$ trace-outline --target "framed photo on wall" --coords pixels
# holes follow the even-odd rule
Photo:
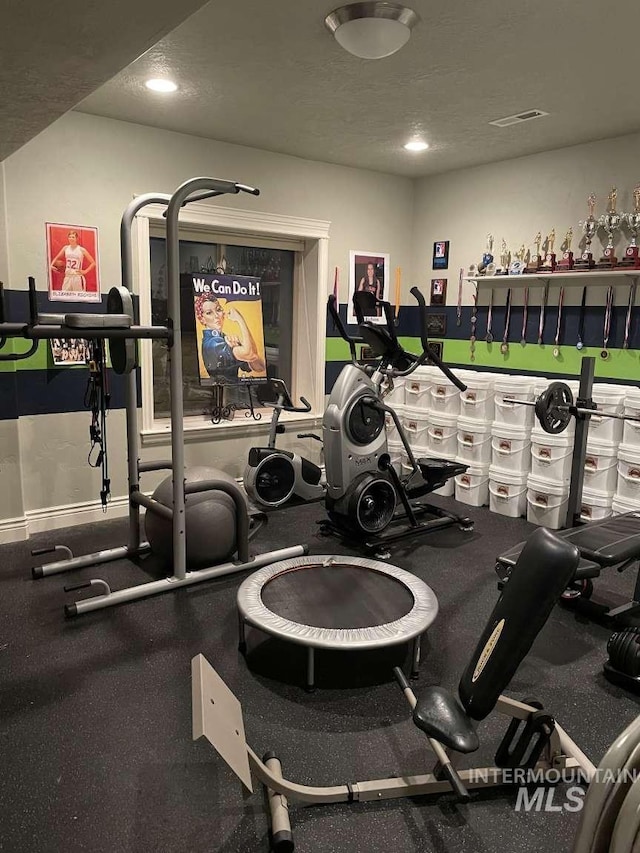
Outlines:
[[[46,223],[48,284],[49,297],[50,301],[101,302],[98,248],[98,232],[96,227]]]
[[[52,358],[54,366],[62,367],[87,364],[89,360],[89,343],[84,339],[56,339],[50,339],[50,346]]]
[[[436,342],[429,341],[429,347],[441,361],[443,357],[443,341],[434,341]],[[429,358],[426,359],[426,364],[434,364],[434,362]]]
[[[433,243],[433,250],[432,269],[448,269],[449,245],[449,241],[438,241]]]
[[[437,278],[431,280],[430,297],[430,304],[435,305],[442,305],[446,304],[447,278]]]
[[[387,293],[389,272],[390,267],[389,254],[377,252],[350,250],[350,267],[349,299],[347,306],[347,324],[356,324],[357,320],[353,308],[353,297],[356,292],[361,291],[370,292],[380,300],[388,299]],[[380,307],[375,315],[366,318],[382,325],[385,321]]]
[[[427,317],[427,333],[429,338],[434,337],[441,338],[446,336],[446,314],[429,314]]]

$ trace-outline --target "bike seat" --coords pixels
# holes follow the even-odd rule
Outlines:
[[[424,689],[413,710],[413,723],[429,737],[433,738],[446,747],[460,753],[470,753],[476,751],[479,747],[479,740],[471,719],[466,713],[457,697],[442,687],[435,686]]]

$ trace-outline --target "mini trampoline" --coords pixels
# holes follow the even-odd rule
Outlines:
[[[245,580],[238,589],[239,650],[246,655],[246,626],[250,625],[272,636],[307,647],[307,663],[306,686],[311,691],[315,685],[314,649],[349,650],[365,650],[412,642],[412,677],[417,676],[420,659],[421,638],[433,622],[438,612],[437,599],[432,589],[415,576],[401,569],[376,560],[366,558],[317,555],[284,560],[262,568]]]

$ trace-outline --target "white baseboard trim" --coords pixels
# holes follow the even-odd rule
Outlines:
[[[109,501],[107,513],[103,512],[100,500],[95,500],[48,508],[40,508],[26,512],[26,525],[27,537],[35,533],[45,532],[63,528],[128,516],[129,501],[127,496],[116,496]]]
[[[12,518],[0,519],[0,545],[21,541],[26,541],[29,537],[28,522],[26,516]]]

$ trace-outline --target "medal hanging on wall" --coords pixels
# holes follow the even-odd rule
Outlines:
[[[543,345],[543,337],[545,322],[545,315],[549,289],[549,282],[547,281],[543,289],[540,308],[539,318],[538,341],[538,345]]]
[[[509,350],[509,334],[511,311],[511,288],[509,288],[507,292],[507,296],[505,314],[505,324],[502,342],[500,348],[501,355],[507,355]]]
[[[611,326],[612,313],[614,301],[614,289],[612,285],[609,285],[607,292],[605,313],[603,333],[603,348],[600,354],[603,360],[607,360],[609,357],[608,345]]]
[[[522,346],[526,346],[526,339],[528,316],[528,310],[529,288],[527,285],[524,290],[523,318],[521,334],[521,338],[520,342]]]
[[[475,353],[477,322],[478,282],[472,282],[472,286],[474,287],[474,292],[472,296],[472,307],[470,323],[471,323],[470,344],[470,360],[475,362]]]
[[[460,268],[459,277],[458,295],[456,311],[456,324],[458,327],[461,326],[462,318],[462,298],[463,288],[464,268]]]
[[[580,309],[578,323],[578,328],[576,348],[580,351],[584,348],[584,327],[586,308],[587,285],[583,287]]]
[[[559,291],[558,304],[557,319],[556,332],[554,342],[553,357],[557,359],[560,355],[560,345],[561,331],[562,313],[564,297],[564,287],[561,287]]]
[[[493,341],[492,328],[493,299],[494,293],[492,288],[490,292],[490,300],[488,308],[487,321],[487,326],[485,340],[488,345],[491,345]]]
[[[636,289],[636,282],[634,281],[630,286],[629,292],[628,305],[625,323],[624,339],[623,344],[623,349],[628,349],[630,344],[632,315],[633,309],[635,303]]]

